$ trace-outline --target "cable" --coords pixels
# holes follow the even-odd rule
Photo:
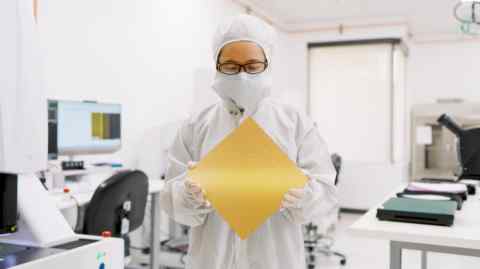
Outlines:
[[[47,191],[49,190],[46,184],[46,178],[45,173],[44,171],[40,171],[39,174],[40,175],[37,175],[38,178],[45,190]]]
[[[150,247],[145,247],[141,248],[143,247],[138,247],[130,245],[130,247],[128,248],[132,249],[142,251],[149,248]]]

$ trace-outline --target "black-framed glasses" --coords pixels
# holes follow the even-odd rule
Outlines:
[[[256,62],[252,62],[245,64],[241,64],[232,62],[222,63],[217,63],[217,70],[222,73],[225,74],[230,75],[234,75],[239,74],[242,70],[247,73],[250,74],[258,74],[264,72],[268,66],[268,62],[267,61],[261,62],[262,61],[258,61]]]

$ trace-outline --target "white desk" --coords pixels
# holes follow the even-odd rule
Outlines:
[[[150,258],[150,268],[159,268],[159,263],[160,241],[159,237],[160,217],[159,207],[160,203],[159,198],[159,194],[164,186],[164,181],[160,180],[149,180],[149,193],[151,196],[151,227]],[[61,210],[88,204],[94,194],[94,190],[87,190],[77,193],[70,193],[66,194],[62,193],[51,193],[51,197],[55,200],[57,207]]]
[[[75,206],[83,206],[89,203],[93,196],[95,189],[91,190],[84,190],[80,192],[74,192],[67,194],[63,193],[60,189],[57,193],[51,193],[51,197],[55,198],[57,208],[61,210],[71,208]],[[164,185],[164,181],[160,180],[149,180],[149,194],[157,193],[161,191]]]
[[[456,212],[454,224],[450,227],[383,221],[379,221],[376,217],[377,208],[381,205],[369,211],[349,228],[350,232],[355,235],[366,237],[381,239],[385,239],[390,241],[390,269],[401,269],[402,249],[410,249],[422,251],[422,268],[426,269],[427,265],[427,252],[434,252],[454,254],[468,256],[480,257],[480,194],[473,196],[469,196],[467,201],[464,202],[462,210]],[[396,192],[386,198],[395,197]],[[480,192],[480,188],[477,188],[477,192]]]

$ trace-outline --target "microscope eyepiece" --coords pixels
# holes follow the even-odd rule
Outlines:
[[[445,127],[448,129],[458,137],[462,136],[463,130],[451,117],[446,114],[444,114],[440,116],[437,121],[440,125]]]

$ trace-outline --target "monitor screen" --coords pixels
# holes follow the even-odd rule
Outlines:
[[[121,148],[121,105],[91,102],[63,101],[50,100],[48,105],[49,111],[49,158],[54,159],[58,155],[71,155],[84,154],[107,153],[115,152]]]

